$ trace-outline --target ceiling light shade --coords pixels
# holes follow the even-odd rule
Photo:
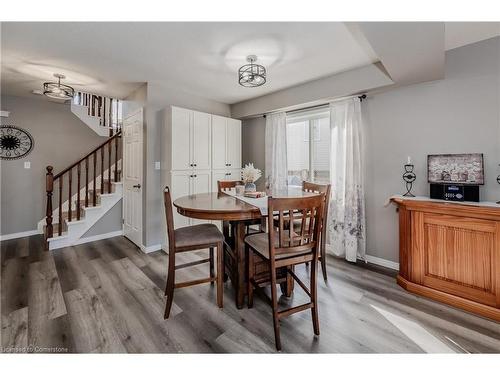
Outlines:
[[[61,99],[65,100],[73,98],[74,94],[74,90],[73,87],[67,85],[61,84],[61,79],[65,79],[65,76],[61,74],[53,74],[58,80],[58,82],[45,82],[43,85],[43,94],[48,97],[55,99]]]
[[[257,56],[251,55],[246,58],[249,63],[239,68],[239,84],[245,87],[257,87],[262,85],[266,83],[266,69],[261,65],[255,64],[255,61],[257,61]]]

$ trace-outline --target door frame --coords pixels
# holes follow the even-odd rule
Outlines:
[[[123,158],[122,172],[123,176],[123,199],[122,222],[122,228],[123,234],[126,238],[125,227],[125,210],[126,192],[125,179],[126,175],[125,171],[126,161],[126,146],[125,128],[124,124],[126,120],[141,113],[141,124],[140,139],[141,147],[140,156],[141,154],[140,173],[141,197],[140,202],[140,238],[137,243],[133,239],[126,237],[141,249],[142,249],[144,243],[143,239],[144,235],[144,211],[143,207],[145,186],[144,185],[144,111],[143,106],[133,111],[123,118],[122,130]]]

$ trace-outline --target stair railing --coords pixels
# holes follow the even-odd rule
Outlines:
[[[73,100],[74,104],[86,107],[88,116],[94,116],[100,118],[100,125],[110,128],[110,136],[121,130],[122,122],[122,100],[84,92],[77,92],[75,95]]]
[[[82,206],[81,196],[82,164],[84,169],[84,207],[96,206],[97,202],[97,178],[100,174],[100,191],[102,194],[106,193],[111,193],[112,179],[112,166],[114,166],[113,178],[114,182],[119,182],[121,178],[118,168],[118,161],[121,160],[121,130],[100,145],[71,165],[55,175],[53,173],[53,166],[46,166],[46,193],[47,197],[46,208],[46,238],[52,238],[54,233],[53,226],[53,199],[54,187],[57,186],[58,196],[58,225],[57,232],[60,237],[62,232],[64,195],[68,195],[68,204],[67,219],[69,223],[75,218],[80,221]],[[77,196],[75,205],[76,207],[73,213],[72,190],[75,186]],[[105,184],[105,169],[106,163],[108,167],[107,172],[107,181]],[[74,171],[76,171],[76,187],[73,181]],[[92,179],[92,189],[89,191],[89,179]],[[64,186],[67,182],[67,187],[64,191]],[[107,156],[105,159],[105,148]]]

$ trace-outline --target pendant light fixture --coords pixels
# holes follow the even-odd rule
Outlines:
[[[58,80],[58,82],[45,82],[43,85],[43,94],[50,98],[67,100],[73,98],[74,94],[74,89],[70,86],[61,84],[61,79],[67,78],[61,74],[55,73],[54,75]]]
[[[239,68],[239,84],[245,87],[257,87],[262,85],[266,83],[266,70],[263,65],[254,64],[257,60],[257,56],[253,55],[246,56],[249,63]]]

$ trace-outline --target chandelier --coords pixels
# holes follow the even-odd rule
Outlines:
[[[67,85],[61,84],[61,79],[67,78],[63,75],[57,73],[53,75],[58,79],[58,82],[45,82],[43,85],[43,94],[50,98],[57,99],[63,99],[65,100],[73,98],[74,94],[74,90],[73,87]]]
[[[262,85],[266,83],[266,70],[263,65],[254,64],[257,60],[257,56],[253,55],[246,56],[249,63],[239,68],[239,84],[245,87],[257,87]]]

